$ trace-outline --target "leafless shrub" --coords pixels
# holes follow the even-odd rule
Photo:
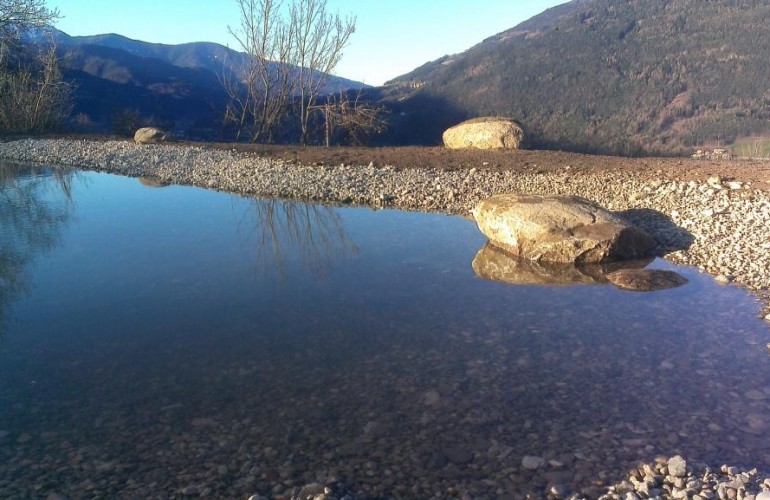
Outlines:
[[[31,62],[25,65],[20,62],[16,68],[0,67],[0,129],[19,132],[38,132],[51,129],[60,124],[72,112],[72,85],[62,79],[56,56],[56,49],[53,44],[39,53]]]
[[[245,136],[253,142],[270,141],[277,136],[279,127],[284,124],[294,108],[299,134],[299,142],[305,144],[308,139],[312,115],[317,100],[323,94],[329,75],[336,67],[349,40],[355,29],[355,20],[352,16],[344,19],[337,14],[328,14],[326,0],[291,0],[286,8],[282,0],[236,0],[240,11],[240,26],[230,29],[243,52],[247,54],[247,62],[236,76],[224,73],[223,84],[230,98],[225,117],[225,123],[234,126],[237,140]]]
[[[327,96],[325,102],[314,107],[323,115],[324,135],[325,146],[330,146],[334,138],[343,135],[347,142],[358,145],[362,145],[367,137],[384,132],[386,128],[386,123],[382,118],[384,111],[383,106],[376,106],[364,101],[360,89],[352,100],[348,91],[342,91],[337,94]]]
[[[72,110],[71,101],[72,85],[63,81],[58,65],[55,45],[52,38],[35,53],[21,43],[23,34],[34,28],[40,29],[40,34],[59,17],[58,11],[48,9],[43,0],[0,0],[0,130],[21,132],[42,131],[58,125]]]

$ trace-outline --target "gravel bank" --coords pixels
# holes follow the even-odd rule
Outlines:
[[[663,181],[652,172],[647,176],[624,173],[582,175],[573,173],[567,166],[560,172],[520,174],[487,171],[483,165],[466,170],[401,169],[391,166],[308,166],[250,156],[246,154],[184,146],[139,146],[126,142],[102,142],[43,140],[26,140],[0,144],[0,158],[104,171],[133,176],[148,176],[170,183],[187,184],[251,195],[313,200],[326,203],[339,203],[465,214],[481,199],[495,193],[513,191],[549,194],[576,194],[596,201],[612,209],[626,211],[626,215],[661,241],[661,251],[674,262],[698,266],[726,280],[740,283],[766,294],[770,280],[770,204],[768,192],[714,180],[710,183]],[[759,473],[727,467],[714,471],[702,464],[686,463],[680,459],[663,457],[654,463],[642,466],[608,491],[603,487],[587,497],[622,498],[751,498],[766,486]],[[315,492],[313,497],[344,497],[345,488],[331,483],[329,495],[309,486],[305,493]],[[527,456],[522,468],[545,467],[547,457]],[[568,494],[558,483],[548,487],[552,498],[562,498]],[[302,498],[301,491],[292,491],[290,497]]]

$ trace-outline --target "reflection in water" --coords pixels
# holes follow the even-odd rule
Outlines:
[[[519,258],[487,242],[477,254],[473,261],[472,266],[477,275],[482,278],[506,284],[519,285],[549,285],[554,286],[588,284],[603,284],[608,283],[607,274],[622,269],[641,269],[651,263],[653,259],[636,260],[577,266],[572,264],[538,262]]]
[[[286,271],[288,257],[294,253],[303,265],[317,275],[322,275],[327,271],[335,258],[342,258],[356,254],[358,249],[348,237],[338,214],[335,210],[327,206],[311,205],[298,202],[273,199],[254,199],[252,206],[253,224],[257,235],[258,245],[256,251],[257,267],[265,272],[272,271],[283,277]]]
[[[147,187],[154,188],[159,188],[166,187],[168,184],[165,182],[153,177],[141,176],[143,177],[139,177],[139,183]]]
[[[71,171],[56,169],[25,168],[7,163],[0,163],[0,246],[0,335],[3,331],[7,306],[25,290],[24,269],[35,257],[38,253],[52,249],[57,243],[62,225],[69,219],[72,181],[73,175]],[[56,183],[48,182],[46,176],[54,176]]]

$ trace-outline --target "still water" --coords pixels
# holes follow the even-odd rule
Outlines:
[[[678,454],[715,465],[730,464],[770,469],[770,364],[768,327],[757,318],[759,306],[744,290],[716,285],[710,277],[657,260],[650,267],[676,270],[690,281],[684,287],[650,293],[625,292],[606,284],[559,286],[503,284],[476,276],[471,264],[485,241],[472,222],[460,217],[357,208],[336,208],[248,198],[97,173],[4,166],[0,180],[0,498],[171,498],[200,495],[212,498],[290,497],[292,488],[317,481],[360,498],[521,498],[526,492],[538,497],[553,483],[575,491],[618,481],[635,463]],[[538,457],[535,471],[522,466],[524,456]]]

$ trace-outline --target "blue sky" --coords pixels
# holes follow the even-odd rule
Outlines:
[[[356,30],[335,73],[341,76],[375,85],[410,71],[418,66],[445,55],[461,52],[486,38],[511,27],[566,0],[327,0],[328,11],[356,15]],[[237,26],[239,20],[236,0],[49,0],[48,7],[58,8],[63,17],[56,26],[71,35],[89,35],[112,33],[150,42],[171,44],[198,41],[211,41],[238,48],[228,32],[228,26]]]

